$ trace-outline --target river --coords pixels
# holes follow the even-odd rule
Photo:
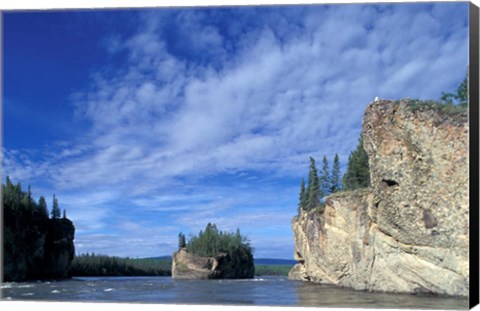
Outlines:
[[[171,304],[207,304],[230,305],[283,306],[299,306],[365,308],[403,308],[426,309],[468,309],[468,300],[459,298],[433,296],[429,295],[411,295],[362,292],[333,286],[316,284],[289,280],[285,277],[270,277],[266,276],[245,280],[174,280],[169,277],[77,277],[63,281],[19,283],[3,283],[1,287],[2,300],[90,302],[131,302]]]

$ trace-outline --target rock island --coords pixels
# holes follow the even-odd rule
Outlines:
[[[219,231],[214,224],[209,223],[203,233],[201,230],[198,236],[192,236],[187,243],[183,234],[179,233],[179,250],[174,253],[172,257],[172,278],[177,279],[228,279],[253,278],[254,274],[254,270],[253,251],[247,238],[241,235],[239,230],[237,229],[236,233],[231,233]]]

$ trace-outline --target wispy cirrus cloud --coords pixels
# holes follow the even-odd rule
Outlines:
[[[123,76],[99,74],[93,89],[77,96],[77,111],[92,122],[93,130],[89,136],[93,144],[93,154],[68,166],[65,175],[72,176],[75,171],[90,172],[92,165],[98,167],[89,182],[94,181],[95,176],[104,181],[114,173],[121,182],[136,172],[144,170],[140,175],[148,175],[148,171],[155,171],[157,176],[173,177],[197,171],[213,173],[234,167],[279,169],[276,159],[301,153],[305,157],[322,149],[316,140],[331,142],[321,153],[336,149],[345,157],[356,142],[361,116],[366,104],[377,94],[395,98],[406,96],[436,97],[448,84],[457,83],[458,77],[436,82],[437,87],[422,88],[418,81],[427,81],[439,66],[430,66],[447,58],[453,63],[464,64],[466,60],[449,53],[465,55],[466,47],[465,36],[445,46],[443,37],[425,39],[426,35],[440,33],[441,24],[429,14],[388,7],[378,18],[374,18],[376,9],[370,7],[354,6],[350,8],[334,7],[331,11],[319,10],[318,23],[309,23],[316,14],[305,14],[300,22],[308,25],[296,38],[280,40],[272,29],[265,26],[256,31],[257,36],[244,43],[245,49],[237,55],[230,56],[221,70],[216,70],[207,63],[172,54],[176,43],[163,38],[165,23],[155,22],[157,16],[149,14],[140,32],[124,44],[130,57]],[[186,36],[193,37],[192,28],[199,29],[198,43],[221,50],[223,39],[204,40],[204,33],[214,33],[219,38],[219,28],[206,24],[202,12],[186,11],[169,18],[182,38]],[[338,17],[349,17],[349,22],[339,21]],[[328,38],[335,33],[335,41]]]

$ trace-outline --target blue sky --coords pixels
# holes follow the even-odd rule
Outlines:
[[[61,207],[76,226],[76,253],[91,252],[120,256],[141,257],[168,255],[176,249],[178,232],[196,233],[210,221],[223,230],[233,231],[238,228],[249,237],[255,249],[255,257],[293,258],[293,241],[290,222],[296,211],[300,179],[307,176],[309,155],[320,161],[324,154],[331,160],[337,152],[344,168],[350,152],[356,147],[365,108],[375,97],[392,99],[411,98],[438,99],[443,91],[453,91],[464,77],[468,59],[468,3],[405,3],[381,5],[358,4],[268,7],[114,10],[5,13],[3,20],[3,62],[4,66],[2,174],[31,187],[35,197],[57,195]]]

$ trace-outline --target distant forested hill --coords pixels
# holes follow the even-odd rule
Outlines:
[[[171,257],[169,256],[137,259],[103,255],[99,254],[87,254],[89,253],[76,256],[72,263],[71,270],[71,275],[74,276],[167,276],[171,275]]]
[[[278,259],[264,258],[260,258],[258,259],[254,259],[254,263],[257,265],[294,265],[298,262],[297,261],[288,259]]]
[[[254,263],[260,265],[294,265],[298,262],[297,261],[289,259],[282,259],[262,258],[257,258],[259,259],[254,259]],[[143,258],[145,259],[164,260],[171,260],[172,257],[168,255],[164,256]]]

